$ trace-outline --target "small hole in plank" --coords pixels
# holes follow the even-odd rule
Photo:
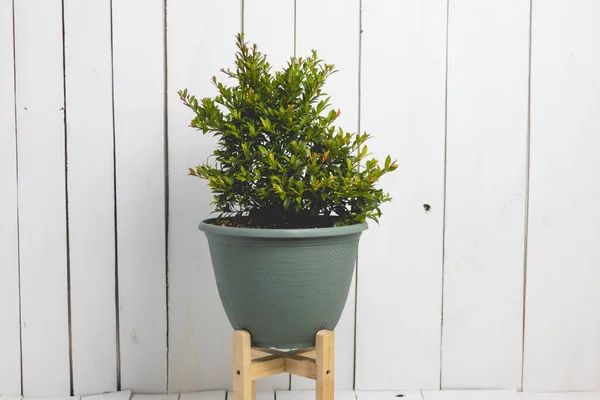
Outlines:
[[[236,371],[237,375],[240,375],[241,374],[240,370],[238,370]]]
[[[429,204],[423,204],[424,210],[426,211],[430,211],[431,207]]]
[[[404,397],[404,394],[397,394],[396,397],[400,398]]]
[[[326,374],[329,374],[330,372],[330,370],[328,370],[327,369]]]

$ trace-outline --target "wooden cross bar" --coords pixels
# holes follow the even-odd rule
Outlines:
[[[233,335],[233,382],[234,400],[256,400],[256,389],[255,380],[281,373],[288,373],[316,380],[316,400],[334,400],[334,331],[322,330],[316,334],[316,346],[312,348],[298,349],[290,351],[281,351],[273,349],[255,348],[251,347],[251,335],[246,331],[235,331]]]

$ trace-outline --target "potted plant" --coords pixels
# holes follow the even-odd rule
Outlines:
[[[321,329],[333,330],[343,310],[351,282],[360,234],[367,229],[366,218],[377,220],[381,214],[380,205],[390,200],[390,196],[375,186],[381,176],[397,168],[388,155],[383,166],[375,159],[368,159],[367,134],[350,134],[333,125],[341,111],[330,110],[329,97],[322,91],[326,80],[334,72],[334,66],[319,59],[315,51],[307,58],[292,58],[285,69],[273,73],[265,55],[254,45],[249,47],[240,33],[237,37],[237,49],[234,70],[220,70],[234,82],[230,87],[212,77],[219,94],[213,98],[198,99],[185,90],[179,91],[182,102],[195,113],[190,126],[218,137],[218,144],[213,154],[214,160],[190,169],[190,174],[207,180],[214,196],[213,204],[218,217],[201,222],[199,228],[207,237],[220,298],[233,328],[250,331],[254,346],[285,349],[314,346],[316,332]]]

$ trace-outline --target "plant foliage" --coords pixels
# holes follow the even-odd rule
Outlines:
[[[237,49],[234,69],[220,70],[235,83],[229,87],[213,76],[212,80],[218,91],[217,97],[198,99],[184,90],[178,92],[184,104],[195,113],[190,126],[218,137],[218,145],[214,153],[214,163],[206,163],[190,169],[190,174],[207,180],[214,196],[214,207],[220,214],[219,223],[264,228],[289,228],[345,225],[363,222],[368,218],[378,221],[381,203],[389,201],[391,196],[375,186],[381,176],[397,168],[389,155],[381,166],[375,158],[368,159],[368,149],[365,142],[371,137],[367,134],[351,134],[333,125],[341,111],[330,109],[330,98],[322,91],[327,78],[335,72],[334,66],[319,59],[315,51],[307,58],[291,58],[285,69],[273,73],[265,55],[260,52],[256,45],[248,45],[241,34],[237,36]]]

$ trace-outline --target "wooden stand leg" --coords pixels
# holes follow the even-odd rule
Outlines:
[[[233,334],[233,384],[234,400],[255,400],[256,394],[255,383],[252,379],[250,372],[251,358],[251,338],[249,333],[245,331],[235,331]]]
[[[273,349],[252,348],[250,334],[245,331],[235,331],[233,335],[233,384],[234,400],[256,400],[256,380],[262,378],[285,372],[316,380],[316,400],[334,400],[334,335],[332,331],[322,330],[316,334],[316,347],[295,350],[286,352]]]
[[[317,368],[316,391],[316,400],[334,400],[334,335],[333,331],[322,330],[317,333],[316,338],[316,362]]]

